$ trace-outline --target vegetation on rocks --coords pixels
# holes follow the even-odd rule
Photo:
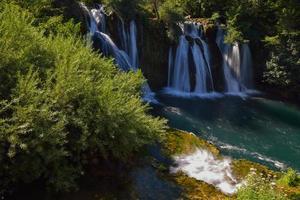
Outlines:
[[[167,155],[171,156],[178,155],[193,153],[197,148],[205,149],[213,153],[213,155],[218,156],[219,156],[219,151],[215,146],[200,138],[196,136],[192,133],[188,133],[180,130],[174,129],[170,129],[172,130],[168,130],[167,135],[166,133],[165,138],[163,141],[163,149]]]

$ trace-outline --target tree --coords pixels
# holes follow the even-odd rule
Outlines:
[[[0,79],[6,82],[1,82],[0,93],[0,189],[22,182],[29,183],[36,180],[42,180],[51,188],[57,191],[69,190],[75,188],[77,179],[84,174],[90,159],[96,158],[100,160],[115,160],[126,163],[130,157],[140,151],[146,145],[157,141],[165,131],[165,121],[147,114],[149,107],[142,102],[140,95],[141,87],[144,82],[141,72],[135,73],[124,73],[118,70],[112,60],[101,57],[77,35],[67,34],[52,34],[45,36],[41,28],[31,25],[34,20],[31,14],[16,5],[0,3],[0,32],[2,36],[0,40]]]

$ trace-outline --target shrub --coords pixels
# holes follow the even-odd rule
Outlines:
[[[295,170],[294,170],[290,168],[289,168],[277,182],[279,185],[286,186],[294,187],[300,185],[300,177]]]
[[[129,19],[131,19],[135,17],[135,14],[137,14],[139,9],[139,6],[142,0],[104,0],[104,3],[111,9],[118,14],[124,18]]]
[[[177,0],[166,0],[159,8],[159,13],[161,20],[162,20],[168,24],[173,23],[179,22],[184,20],[183,13],[184,12],[182,8],[178,2],[175,1]]]
[[[238,190],[237,197],[238,200],[285,200],[287,199],[284,194],[280,193],[281,192],[276,191],[270,180],[266,180],[266,179],[254,173],[250,173],[246,178],[246,181],[244,185]]]
[[[123,73],[118,70],[110,59],[102,58],[97,54],[78,37],[70,34],[61,34],[45,36],[39,27],[35,27],[30,24],[33,20],[28,13],[17,6],[9,4],[1,4],[2,9],[0,13],[0,80],[6,80],[1,82],[0,95],[0,188],[23,182],[27,183],[40,179],[44,180],[50,187],[58,191],[74,189],[77,178],[85,172],[85,165],[86,159],[91,153],[101,159],[111,159],[125,162],[145,145],[154,142],[164,133],[165,121],[146,114],[148,106],[142,103],[140,96],[141,85],[144,81],[141,72],[135,73]]]
[[[299,41],[300,33],[290,33],[288,34],[282,34],[276,37],[271,41],[269,37],[266,41],[269,46],[270,50],[270,56],[266,63],[266,70],[264,74],[264,81],[271,86],[275,86],[279,88],[284,88],[288,90],[292,93],[300,89],[300,83],[299,79],[300,73],[300,60],[298,55],[300,51],[300,45]]]

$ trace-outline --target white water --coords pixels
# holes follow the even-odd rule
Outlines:
[[[193,59],[195,64],[196,70],[196,78],[197,76],[195,87],[195,92],[198,93],[205,93],[207,92],[207,88],[206,71],[206,65],[199,45],[195,44],[194,44],[192,48]]]
[[[172,85],[171,84],[171,76],[170,76],[173,72],[173,68],[172,70],[173,64],[173,49],[171,46],[169,50],[168,63],[168,86]]]
[[[138,67],[138,57],[137,40],[137,30],[135,21],[131,21],[130,24],[130,48],[131,46],[129,53],[129,54],[131,61],[132,65],[136,70]]]
[[[106,31],[106,17],[104,9],[104,6],[100,5],[96,6],[99,7],[90,11],[85,5],[82,4],[83,10],[84,8],[89,15],[89,23],[88,23],[90,35],[91,35],[94,42],[101,51],[104,56],[111,56],[114,58],[115,62],[121,69],[126,71],[131,69],[132,70],[136,70],[138,66],[138,53],[136,41],[137,35],[136,25],[134,21],[130,21],[130,30],[127,34],[125,31],[125,27],[122,19],[120,19],[121,23],[121,28],[124,32],[123,37],[119,38],[123,41],[126,48],[122,50],[117,46],[111,38]]]
[[[121,19],[120,19],[118,28],[119,34],[119,39],[121,40],[121,44],[122,48],[128,55],[130,59],[131,65],[132,63],[132,68],[133,70],[137,70],[138,68],[138,57],[137,38],[137,29],[136,24],[134,20],[130,21],[129,26],[129,28],[126,27],[124,21]]]
[[[177,48],[175,60],[174,65],[173,75],[171,75],[171,87],[172,87],[180,91],[189,92],[190,92],[190,78],[189,73],[188,56],[189,44],[185,37],[186,36],[181,36],[180,39],[179,44]]]
[[[181,92],[202,94],[207,93],[214,90],[210,63],[210,52],[207,43],[201,38],[203,37],[202,24],[186,23],[180,25],[183,34],[180,36],[179,43],[177,47],[175,57],[173,55],[173,51],[170,47],[169,56],[169,66],[168,83],[168,87],[169,87]],[[195,69],[195,73],[191,72],[191,66],[192,62]],[[194,86],[191,82],[193,76],[194,78]],[[189,53],[191,53],[192,60],[190,60]],[[188,37],[190,41],[187,40],[187,36]]]
[[[286,165],[283,163],[279,161],[266,156],[261,154],[257,152],[252,152],[247,150],[247,149],[235,146],[233,146],[229,144],[218,142],[217,143],[217,144],[221,149],[229,151],[235,151],[241,153],[245,155],[249,155],[256,158],[260,160],[268,163],[281,170],[285,170],[286,169]]]
[[[137,29],[136,24],[134,20],[130,21],[129,28],[125,26],[123,19],[119,18],[119,27],[118,25],[119,35],[120,39],[123,50],[120,49],[114,42],[106,31],[106,16],[104,6],[98,5],[96,9],[89,10],[84,4],[81,4],[82,8],[88,13],[89,17],[89,21],[88,25],[90,34],[93,40],[95,46],[97,46],[104,56],[113,57],[115,62],[119,68],[125,71],[132,70],[136,71],[138,68],[138,61],[137,34]],[[147,83],[142,87],[143,99],[146,101],[154,103],[158,103],[155,99],[155,94],[151,90]]]
[[[184,172],[189,176],[207,183],[213,185],[224,193],[231,194],[235,193],[241,184],[237,182],[232,173],[231,166],[231,159],[227,158],[220,160],[214,157],[214,155],[206,150],[198,149],[193,154],[189,155],[185,155],[174,157],[175,162],[177,167],[171,167],[171,172],[176,173],[180,171]]]
[[[248,90],[253,88],[252,79],[252,62],[251,53],[248,44],[243,44],[241,45],[237,43],[232,44],[228,44],[224,43],[225,31],[219,27],[217,34],[216,42],[222,54],[223,58],[223,68],[225,83],[226,92],[231,93],[236,93],[245,92]]]

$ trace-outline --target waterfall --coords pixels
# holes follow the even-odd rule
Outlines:
[[[189,48],[189,44],[184,35],[180,37],[179,46],[178,44],[174,65],[174,70],[171,87],[175,88],[177,90],[186,92],[190,92],[190,86],[189,71],[188,54]]]
[[[222,54],[223,58],[223,69],[225,81],[226,92],[230,93],[234,93],[245,92],[253,87],[252,78],[252,62],[251,53],[248,44],[240,44],[236,43],[232,44],[228,44],[224,43],[225,30],[219,28],[217,33],[216,42]]]
[[[136,34],[135,22],[133,21],[130,23],[132,27],[134,36],[131,36],[132,33],[124,34],[132,39],[131,43],[126,50],[120,49],[114,42],[106,31],[106,15],[104,10],[104,6],[98,4],[96,9],[89,10],[86,6],[82,4],[82,8],[87,12],[89,16],[88,23],[89,33],[93,39],[93,43],[96,48],[100,50],[103,55],[109,57],[113,57],[116,65],[121,69],[125,71],[131,70],[135,70],[137,67],[138,54],[136,44]],[[128,53],[129,50],[132,53]],[[120,39],[123,41],[123,38]],[[131,47],[132,44],[132,49]],[[124,27],[124,23],[123,24]]]
[[[88,15],[88,19],[87,22],[89,30],[89,33],[93,41],[93,44],[96,49],[100,50],[103,55],[107,57],[113,57],[115,63],[121,70],[125,71],[132,70],[137,71],[139,63],[137,43],[137,28],[136,24],[134,20],[130,21],[129,26],[126,26],[122,18],[119,19],[118,26],[119,39],[121,42],[121,47],[118,47],[111,38],[107,32],[106,23],[106,16],[105,11],[103,5],[99,5],[94,9],[90,10],[83,4],[81,4],[82,7]],[[142,91],[145,101],[156,102],[154,98],[154,94],[151,90],[147,82],[143,87]]]
[[[202,93],[206,93],[207,91],[206,70],[206,65],[202,54],[199,45],[194,44],[192,48],[193,59],[196,67],[196,78],[197,76],[195,87],[195,92]]]
[[[207,44],[204,40],[203,28],[201,24],[197,23],[191,23],[187,22],[179,25],[182,30],[182,34],[179,39],[179,43],[176,50],[175,57],[173,55],[173,51],[170,47],[169,56],[169,62],[168,87],[169,87],[177,91],[200,94],[207,93],[214,90],[210,61],[211,60],[209,48]],[[195,69],[192,70],[193,65]],[[191,55],[192,61],[190,58]]]
[[[171,84],[171,78],[170,74],[172,74],[173,59],[173,49],[171,46],[169,50],[168,63],[168,86],[172,85]]]
[[[241,74],[241,79],[246,88],[251,89],[255,88],[254,87],[253,82],[253,76],[252,61],[252,57],[250,49],[248,44],[242,44],[242,57]]]
[[[128,55],[131,63],[134,70],[137,70],[138,68],[138,58],[137,39],[137,29],[136,24],[134,20],[130,21],[129,26],[129,28],[125,26],[124,20],[120,19],[118,25],[118,31],[119,37],[121,41],[121,47]]]

